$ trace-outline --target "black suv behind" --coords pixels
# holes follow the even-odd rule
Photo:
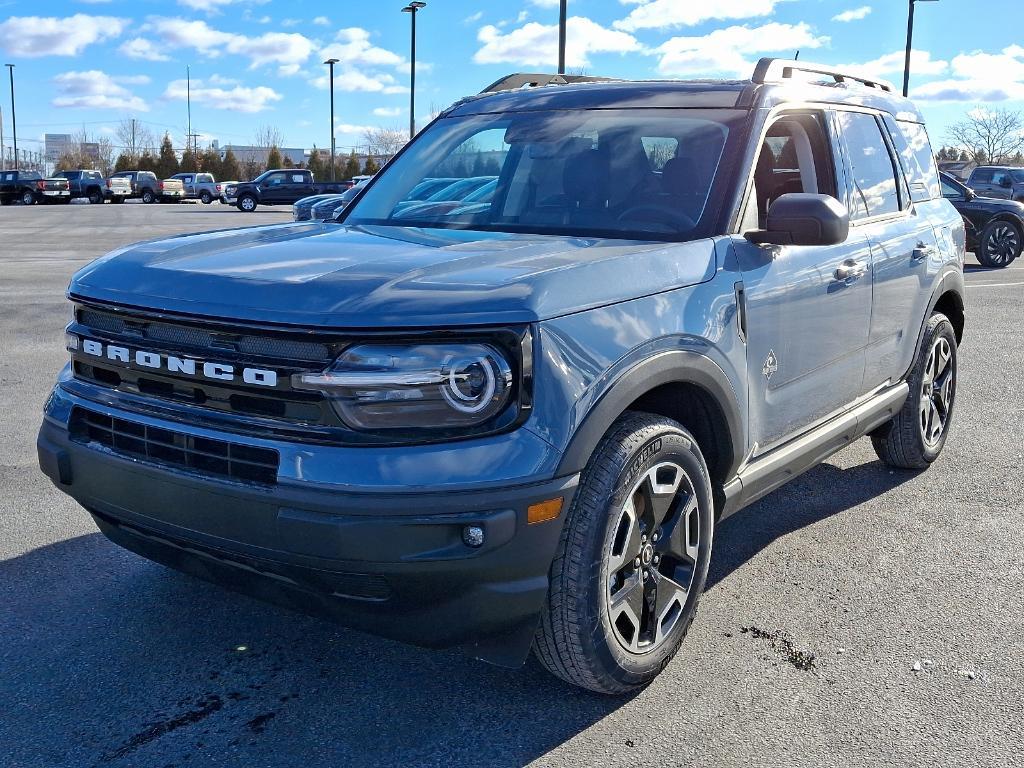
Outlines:
[[[943,197],[951,202],[964,219],[967,237],[967,246],[984,267],[1005,268],[1018,257],[1024,247],[1024,204],[1009,200],[984,197],[946,173],[940,173]]]

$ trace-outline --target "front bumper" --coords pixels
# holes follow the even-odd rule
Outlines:
[[[333,485],[280,476],[277,485],[264,486],[202,476],[176,467],[133,459],[106,448],[73,439],[68,427],[68,406],[82,402],[63,394],[59,386],[49,400],[37,443],[40,467],[60,489],[73,497],[92,514],[101,531],[114,542],[145,557],[258,598],[329,618],[374,634],[426,647],[461,647],[474,656],[505,666],[521,665],[528,653],[548,588],[548,572],[579,476],[476,490],[367,492],[355,489],[365,478],[355,475],[337,478]],[[526,522],[530,504],[562,497],[562,515],[553,521],[531,525]],[[88,402],[89,408],[190,433],[188,426],[159,421]],[[462,542],[465,526],[480,526],[486,534],[483,545],[475,549]],[[311,464],[317,452],[331,447],[305,446]],[[245,443],[248,438],[220,433],[223,438]],[[380,453],[380,449],[360,448],[363,453]]]

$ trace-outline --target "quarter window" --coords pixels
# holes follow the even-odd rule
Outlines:
[[[902,168],[910,186],[911,198],[914,202],[923,202],[940,196],[938,173],[928,136],[923,124],[896,120],[887,114],[884,119],[897,152]]]
[[[901,208],[894,165],[887,146],[884,141],[876,118],[872,114],[840,111],[838,116],[849,154],[853,177],[850,204],[851,218],[858,219],[900,212]]]

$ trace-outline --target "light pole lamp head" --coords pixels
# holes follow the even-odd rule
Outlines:
[[[426,3],[421,0],[414,0],[400,10],[403,12],[409,12],[414,13],[422,8],[426,7]]]
[[[329,58],[323,62],[324,64],[333,66],[334,64],[339,63],[340,60],[336,58]]]

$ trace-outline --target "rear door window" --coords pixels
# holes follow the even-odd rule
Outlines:
[[[993,171],[990,169],[977,169],[972,175],[970,179],[972,183],[988,183],[992,181],[993,175]]]
[[[852,219],[861,219],[897,213],[901,210],[896,171],[891,155],[882,135],[880,126],[874,115],[867,113],[838,111],[837,115],[848,151],[852,173],[849,207]]]

